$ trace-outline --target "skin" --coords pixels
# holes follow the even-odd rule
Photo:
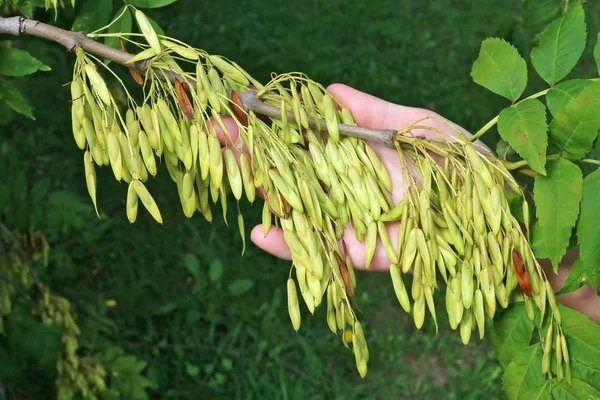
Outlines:
[[[327,90],[351,112],[357,125],[368,128],[402,130],[418,120],[427,116],[443,118],[430,110],[399,105],[385,101],[342,84],[332,84]],[[596,322],[600,324],[600,298],[588,284],[575,292],[556,298],[560,303],[583,313]],[[291,253],[284,240],[282,230],[273,226],[266,237],[260,224],[251,231],[251,240],[261,249],[279,258],[291,260]],[[374,143],[372,147],[386,167],[392,181],[393,189],[391,195],[394,202],[399,202],[404,196],[402,172],[396,151]],[[348,253],[355,269],[364,270],[365,248],[364,243],[358,242],[351,227],[347,227],[342,239],[346,242]],[[557,274],[554,273],[548,260],[540,260],[555,291],[561,288],[577,254],[569,253],[562,262]],[[388,271],[390,262],[378,239],[378,243],[368,271]],[[238,142],[237,126],[232,120],[224,121],[230,134],[226,136],[217,128],[217,133],[224,144],[232,146]],[[435,119],[429,119],[422,124],[447,132],[449,136],[453,136],[456,128],[471,136],[467,131],[460,127]],[[387,228],[392,244],[396,243],[398,223],[388,223]],[[427,130],[413,131],[417,135],[433,139],[439,138],[438,134]],[[487,151],[482,144],[481,151]]]

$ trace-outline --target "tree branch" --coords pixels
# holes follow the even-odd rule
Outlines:
[[[7,34],[15,36],[26,35],[33,36],[58,43],[71,52],[78,46],[82,48],[87,52],[133,69],[143,74],[149,66],[148,61],[142,61],[126,64],[134,55],[105,45],[89,38],[83,32],[72,32],[27,18],[17,16],[8,18],[0,17],[0,34]],[[395,148],[394,140],[397,130],[380,130],[363,128],[339,123],[339,131],[342,135],[359,138],[383,145],[391,148]],[[277,107],[269,105],[261,101],[254,92],[237,93],[246,112],[250,111],[273,118],[281,119],[281,110]],[[173,81],[177,78],[181,81],[188,80],[169,70],[161,70],[167,80]],[[309,126],[317,127],[314,118],[309,117]],[[293,113],[288,112],[288,120],[296,122]],[[326,127],[325,120],[321,120],[321,126]]]

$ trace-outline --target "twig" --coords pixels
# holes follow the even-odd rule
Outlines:
[[[146,61],[142,61],[126,64],[134,55],[105,45],[89,38],[83,32],[72,32],[30,19],[18,16],[6,18],[0,17],[0,34],[7,34],[16,36],[29,35],[56,42],[60,44],[71,52],[78,46],[87,52],[133,69],[143,74],[148,68],[150,64]],[[364,128],[343,124],[339,124],[339,132],[343,135],[363,139],[395,149],[394,141],[396,130],[381,130]],[[243,106],[246,112],[250,111],[273,118],[281,119],[281,110],[277,107],[269,105],[263,102],[252,92],[238,93]],[[188,79],[169,70],[161,69],[165,77],[171,81],[176,79],[183,81]],[[314,118],[309,117],[309,123],[311,127],[316,127]],[[288,120],[295,121],[294,114],[288,111]],[[323,119],[320,125],[327,126]],[[156,75],[160,78],[160,74]]]

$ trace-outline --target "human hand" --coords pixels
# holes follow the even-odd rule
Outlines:
[[[351,112],[357,125],[368,128],[377,129],[392,129],[401,130],[426,117],[442,118],[435,113],[429,110],[398,105],[385,101],[342,84],[333,84],[327,90]],[[379,144],[370,144],[373,149],[387,169],[392,182],[393,189],[391,195],[393,202],[397,203],[405,197],[403,175],[397,151]],[[251,239],[258,247],[277,257],[285,259],[291,259],[291,254],[285,242],[282,229],[273,227],[268,234],[264,235],[263,228],[259,225],[252,230]],[[347,251],[355,269],[365,269],[365,244],[358,241],[351,227],[347,227],[342,238],[345,242]],[[389,270],[390,262],[378,238],[378,242],[369,269],[377,271]],[[431,126],[453,135],[456,127],[452,127],[439,119],[430,119],[423,122],[423,125]],[[398,222],[387,224],[388,233],[392,243],[396,244]],[[439,134],[430,131],[420,130],[415,130],[413,134],[433,139],[439,139]],[[458,127],[467,135],[470,135],[463,129]]]

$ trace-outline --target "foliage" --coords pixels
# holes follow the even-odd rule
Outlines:
[[[238,239],[222,239],[231,235],[219,220],[209,230],[189,223],[171,214],[172,224],[165,224],[164,236],[184,238],[178,242],[163,243],[164,239],[139,235],[146,225],[131,228],[125,225],[115,210],[121,208],[122,187],[109,184],[108,171],[98,178],[111,190],[121,193],[104,206],[106,214],[101,221],[94,221],[93,209],[83,196],[84,190],[73,191],[80,180],[79,158],[71,163],[67,158],[76,156],[62,144],[69,140],[58,123],[48,131],[33,131],[34,126],[18,119],[4,108],[0,113],[3,123],[10,120],[17,121],[9,140],[18,147],[4,147],[3,158],[9,153],[18,158],[29,159],[35,155],[37,162],[26,161],[7,174],[2,170],[0,183],[6,184],[6,177],[34,185],[29,195],[11,187],[0,191],[0,220],[16,232],[24,232],[33,226],[45,232],[52,247],[50,266],[41,276],[53,289],[64,293],[77,306],[83,351],[92,355],[110,370],[117,371],[126,378],[112,380],[109,387],[112,398],[132,398],[128,381],[138,390],[149,387],[160,387],[159,397],[194,397],[199,387],[208,394],[230,397],[245,397],[250,392],[251,396],[266,397],[332,397],[346,393],[348,398],[378,394],[384,397],[403,392],[416,397],[479,397],[490,390],[497,390],[499,386],[485,386],[481,382],[491,381],[498,376],[499,368],[487,366],[485,350],[474,346],[457,350],[455,337],[443,333],[436,339],[416,334],[386,300],[393,297],[391,290],[381,291],[382,280],[372,276],[361,277],[365,284],[361,291],[372,294],[356,299],[365,306],[365,316],[380,312],[382,317],[373,319],[376,354],[382,361],[375,365],[373,377],[366,382],[359,382],[352,376],[352,366],[345,357],[340,358],[331,348],[335,346],[319,328],[310,329],[301,335],[291,336],[282,305],[283,293],[269,289],[281,285],[285,270],[281,264],[250,250],[243,261],[231,253],[231,249],[242,249]],[[301,69],[323,82],[342,76],[359,87],[369,80],[352,74],[366,73],[374,78],[370,92],[395,101],[408,100],[420,104],[422,98],[433,98],[432,93],[454,93],[439,100],[439,112],[459,121],[473,114],[474,120],[468,127],[473,128],[491,115],[490,106],[457,101],[454,85],[417,89],[412,85],[401,86],[422,72],[399,73],[395,59],[387,71],[377,63],[369,64],[375,53],[346,54],[351,61],[331,64],[314,62],[321,54],[300,56],[301,50],[282,60],[264,50],[266,46],[274,46],[273,42],[256,43],[257,50],[249,50],[250,44],[223,38],[226,27],[237,28],[238,21],[229,21],[216,10],[200,29],[189,33],[187,41],[192,42],[193,36],[210,32],[207,47],[213,46],[215,51],[240,56],[257,52],[244,65],[254,62],[265,76],[273,69]],[[541,156],[538,137],[547,135],[541,130],[539,104],[522,102],[510,107],[518,113],[521,121],[508,121],[508,129],[498,120],[499,133],[529,164],[534,171],[540,172],[563,161],[555,160],[544,165],[545,156]],[[28,318],[27,307],[20,306],[9,315],[12,334],[7,336],[4,348],[10,350],[11,365],[20,370],[36,353],[27,349],[28,342],[19,338],[46,338],[49,348],[57,345],[57,331],[31,328],[34,321],[19,323],[19,319]],[[595,192],[593,175],[580,162],[569,157],[560,157],[579,169],[584,177],[581,193],[581,215],[576,229],[581,237],[590,235],[586,245],[588,261],[575,264],[585,269],[587,277],[597,275],[593,260],[596,241],[593,208]],[[541,398],[552,389],[557,397],[569,392],[593,393],[586,383],[596,382],[594,365],[572,357],[573,386],[553,381],[540,385],[539,376],[527,377],[527,398]],[[35,89],[23,81],[13,78],[0,80],[8,86],[2,99],[8,99],[7,105],[16,111],[48,122],[59,110],[45,111],[41,101],[38,108],[28,107],[25,98],[34,98]],[[561,149],[567,154],[578,154],[591,148],[590,131],[578,131],[574,144],[564,139],[571,123],[566,110],[561,123],[550,129],[548,156]],[[572,80],[555,85],[546,96],[547,106],[554,117],[584,90],[583,86],[574,89],[564,86]],[[509,355],[497,350],[512,372],[518,371],[540,352],[526,352],[528,344],[535,340],[530,331],[529,338]],[[172,13],[179,13],[169,20],[168,8],[157,18],[173,36],[187,24],[195,12],[181,13],[183,5],[174,4]],[[24,38],[25,48],[33,59],[51,66],[53,73],[62,74],[62,83],[69,81],[67,66],[50,58],[43,50],[38,57],[35,45]],[[444,367],[440,374],[451,377],[439,385],[423,373],[423,365],[438,359],[440,353]],[[47,382],[39,381],[48,390],[52,385],[54,360],[39,360],[43,368],[28,368],[29,373],[51,378]],[[584,320],[577,320],[590,330],[586,333],[569,331],[564,324],[567,338],[577,343],[595,329]],[[381,32],[375,31],[359,37],[381,42],[390,47],[390,38]],[[40,76],[31,81],[55,92],[59,82]],[[516,133],[524,128],[533,135],[532,146],[520,145]],[[441,45],[434,32],[418,37],[420,43],[433,47]],[[571,226],[575,205],[560,211],[569,216],[557,220],[560,226]],[[150,361],[146,374],[140,374],[145,365],[125,354],[120,346]],[[552,237],[555,247],[554,258],[559,257],[568,240]],[[464,60],[460,74],[464,74],[469,49],[450,54],[449,65],[453,56]],[[556,78],[567,67],[555,63],[544,76]],[[479,356],[473,366],[464,362],[470,352],[479,350]],[[549,30],[543,37],[564,37],[568,32]],[[554,12],[540,28],[557,16],[561,9],[546,4]],[[41,211],[30,211],[22,206],[24,197],[32,207],[39,207]],[[74,19],[60,15],[59,23],[70,26]],[[441,63],[432,62],[430,54],[422,60],[434,69]],[[594,121],[581,114],[580,120],[592,129]],[[277,371],[286,371],[297,376],[295,383]],[[407,46],[413,33],[407,28],[405,41],[398,47]],[[392,70],[395,75],[388,80],[375,78]],[[313,372],[325,370],[332,374],[330,380]],[[59,151],[61,160],[47,154],[48,149]],[[390,368],[398,372],[391,379],[383,373]],[[330,385],[326,393],[315,389],[323,383]],[[533,1],[526,1],[524,12],[531,12]],[[487,99],[486,95],[469,88],[468,97],[474,93]],[[15,203],[3,201],[7,193],[15,198]],[[116,306],[108,306],[107,298],[117,298]],[[41,64],[30,61],[31,66],[17,71],[25,71]],[[356,19],[365,18],[357,5]],[[250,12],[245,21],[254,21],[257,17]],[[397,316],[398,321],[385,321],[390,314]],[[257,29],[273,29],[273,24],[265,24]],[[423,330],[432,334],[434,327],[426,325]],[[458,22],[463,15],[459,9],[455,16]],[[234,382],[243,382],[232,389],[227,388]],[[457,71],[452,82],[461,82]],[[34,138],[43,138],[43,143],[33,143]],[[304,371],[298,371],[296,365],[305,365]],[[586,99],[593,98],[594,92],[588,92]],[[70,123],[63,114],[63,125]],[[186,4],[191,9],[203,6]],[[204,43],[201,35],[194,41]],[[63,103],[67,96],[63,93],[60,99]],[[392,87],[406,89],[393,92]],[[296,21],[296,27],[307,21]],[[269,371],[264,377],[259,370]],[[29,396],[36,398],[32,388]],[[535,23],[533,17],[525,23]],[[19,171],[27,172],[23,179]],[[551,206],[549,200],[542,208]],[[25,300],[17,295],[17,302]],[[131,2],[142,7],[142,2]],[[498,34],[504,34],[498,26]],[[498,323],[504,323],[504,315]]]

